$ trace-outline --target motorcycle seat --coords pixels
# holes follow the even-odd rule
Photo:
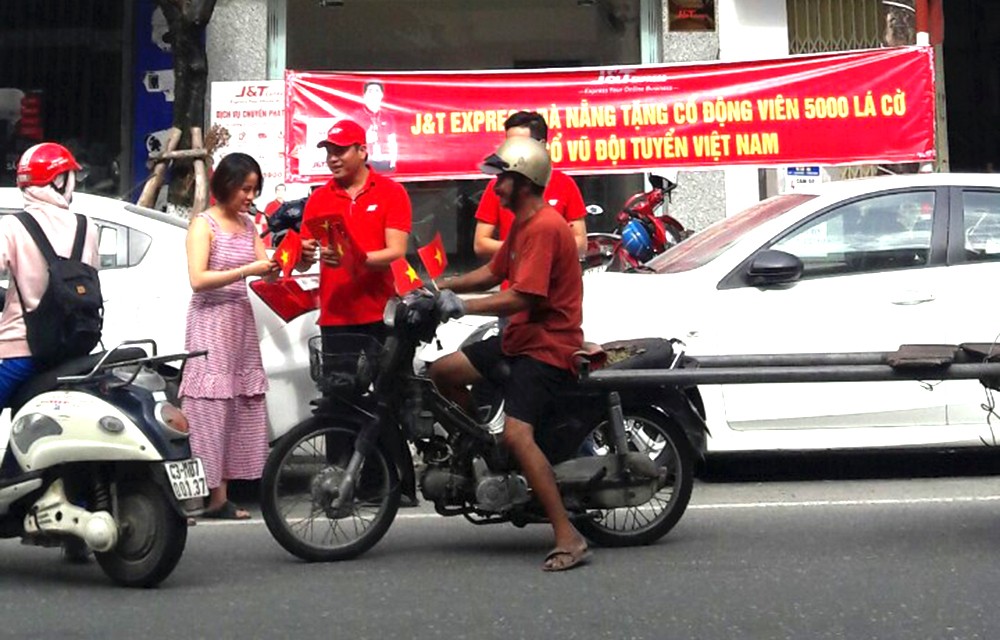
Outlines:
[[[57,379],[64,376],[82,375],[89,372],[95,367],[106,352],[99,352],[85,356],[69,360],[30,378],[18,388],[9,401],[12,416],[30,399],[45,392],[55,389],[58,385]],[[136,346],[114,350],[105,362],[107,364],[122,362],[148,357],[146,351]]]
[[[607,363],[608,355],[602,346],[596,343],[584,341],[580,349],[573,354],[574,368],[578,373],[579,378],[585,376],[590,372],[601,368]]]
[[[606,369],[614,370],[670,369],[674,361],[674,351],[672,342],[666,339],[658,338],[644,338],[638,339],[612,342],[601,345],[607,356]]]

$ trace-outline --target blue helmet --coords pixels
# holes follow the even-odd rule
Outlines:
[[[632,219],[626,224],[621,233],[622,245],[630,256],[641,262],[645,262],[652,258],[654,253],[651,238],[649,232],[639,219]]]

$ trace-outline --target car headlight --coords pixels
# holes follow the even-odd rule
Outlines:
[[[383,315],[383,322],[386,327],[393,328],[395,325],[396,314],[399,304],[399,298],[390,298],[386,304]]]

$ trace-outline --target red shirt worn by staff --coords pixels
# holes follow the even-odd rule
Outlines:
[[[543,195],[544,200],[556,210],[567,223],[586,217],[586,211],[582,196],[575,182],[567,175],[557,170],[553,170]],[[501,206],[494,190],[496,177],[488,183],[475,214],[476,219],[487,224],[497,226],[499,232],[498,239],[502,241],[507,238],[515,217],[513,212]]]
[[[369,252],[386,248],[385,229],[390,228],[409,233],[411,226],[411,203],[403,186],[369,168],[369,176],[366,184],[353,200],[334,180],[319,188],[311,195],[304,210],[301,234],[303,239],[314,237],[305,221],[338,213],[344,217],[350,233],[362,250]],[[387,269],[371,269],[361,265],[353,279],[348,269],[340,267],[330,267],[320,264],[320,326],[336,326],[366,324],[381,321],[385,304],[395,294],[392,273]]]
[[[564,218],[551,206],[546,206],[523,222],[515,222],[508,238],[488,265],[494,275],[509,280],[512,290],[540,298],[534,307],[511,316],[503,334],[502,345],[504,353],[511,356],[524,355],[574,373],[573,355],[583,344],[582,319],[583,282],[574,236]]]

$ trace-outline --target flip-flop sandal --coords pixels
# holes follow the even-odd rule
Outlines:
[[[246,520],[251,518],[251,514],[243,515],[239,515],[240,507],[228,500],[223,506],[217,509],[203,512],[202,517],[208,519],[237,520]]]
[[[577,551],[572,551],[560,548],[555,548],[547,555],[543,564],[543,571],[550,572],[556,572],[569,570],[582,565],[589,561],[591,554],[587,546],[582,549]],[[549,563],[559,556],[567,556],[571,559],[564,564],[551,564]]]

